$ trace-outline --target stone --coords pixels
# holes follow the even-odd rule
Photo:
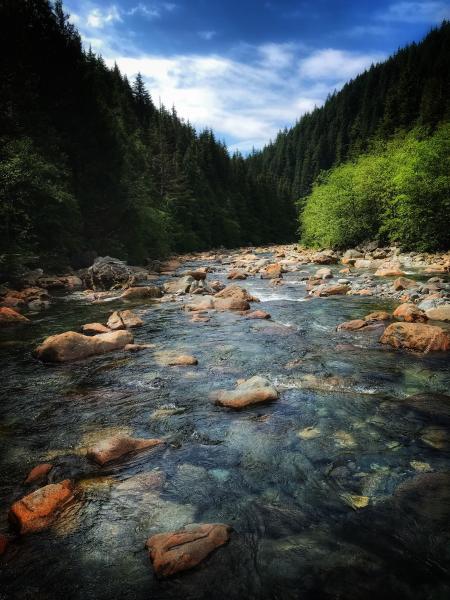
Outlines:
[[[358,269],[366,269],[371,268],[375,265],[374,264],[372,260],[368,259],[360,258],[362,259],[357,259],[354,264],[354,267]]]
[[[278,279],[282,278],[283,271],[282,267],[278,262],[273,264],[268,264],[265,268],[261,270],[260,275],[262,279]]]
[[[311,292],[313,295],[321,297],[326,297],[334,295],[345,295],[350,289],[349,285],[343,284],[321,284]]]
[[[242,271],[236,270],[235,270],[228,272],[227,279],[232,280],[243,280],[247,279],[247,274]]]
[[[118,331],[91,336],[87,336],[74,332],[71,331],[46,338],[42,344],[35,349],[35,356],[39,359],[45,362],[64,362],[77,360],[86,358],[94,355],[98,355],[123,348],[128,344],[133,342],[133,336],[127,331]]]
[[[0,327],[4,327],[13,325],[29,323],[30,320],[15,310],[11,308],[5,307],[0,307]]]
[[[87,450],[87,457],[101,466],[117,461],[129,455],[138,453],[153,447],[160,445],[164,443],[161,439],[139,439],[126,436],[114,436],[106,439],[99,442],[94,446]]]
[[[368,323],[368,322],[362,319],[355,319],[357,320],[353,320],[341,323],[337,328],[338,331],[344,330],[351,331],[355,331],[367,327]]]
[[[271,315],[265,311],[261,310],[256,310],[246,314],[246,318],[249,319],[270,319]]]
[[[409,289],[416,288],[420,285],[414,280],[403,277],[399,277],[394,281],[393,286],[396,291],[406,290]]]
[[[2,534],[0,534],[0,556],[4,555],[10,542],[10,540],[9,536]]]
[[[20,534],[26,534],[40,531],[50,526],[56,519],[64,508],[66,508],[74,499],[74,488],[73,483],[69,480],[65,480],[55,484],[49,484],[34,491],[13,504],[9,513],[9,519],[12,525],[19,530]]]
[[[156,286],[141,286],[137,287],[131,287],[126,290],[119,296],[123,299],[131,300],[138,299],[148,299],[159,298],[162,296],[162,292],[160,288]]]
[[[450,396],[434,392],[424,392],[410,396],[409,396],[402,400],[401,404],[432,420],[445,421],[450,422]]]
[[[203,281],[206,279],[207,275],[206,268],[205,270],[201,270],[189,271],[185,272],[184,275],[187,276],[191,277],[197,281]]]
[[[303,440],[309,440],[314,439],[320,436],[321,432],[319,428],[314,427],[310,426],[311,427],[307,427],[302,430],[298,432],[298,437]]]
[[[257,302],[258,300],[254,297],[245,289],[236,284],[230,284],[220,291],[215,294],[214,298],[224,299],[225,298],[232,298],[245,300],[248,302]]]
[[[153,344],[144,344],[130,343],[132,344],[128,344],[124,347],[124,351],[135,353],[138,352],[148,349],[152,349],[156,346]]]
[[[100,323],[89,323],[87,324],[82,325],[81,329],[84,335],[95,335],[104,333],[108,333],[112,330]]]
[[[96,258],[93,265],[87,270],[86,283],[89,288],[95,290],[109,290],[120,285],[125,284],[129,280],[133,273],[133,269],[124,262],[118,259],[107,256]]]
[[[382,277],[396,277],[403,276],[406,274],[397,266],[380,266],[375,272],[375,276]]]
[[[421,440],[426,444],[431,447],[435,449],[448,451],[450,448],[450,432],[448,427],[444,427],[433,425],[423,429],[420,436]]]
[[[348,258],[353,259],[364,258],[364,255],[359,251],[355,249],[349,249],[345,251],[343,258]]]
[[[366,321],[380,321],[391,320],[391,314],[385,311],[375,311],[365,316],[364,319]]]
[[[311,262],[318,264],[333,264],[337,263],[337,258],[334,252],[332,251],[321,251],[323,252],[318,252],[314,254],[311,258]]]
[[[450,349],[450,333],[439,327],[418,323],[393,323],[386,328],[380,339],[381,344],[388,344],[395,348],[404,348],[422,352],[437,351],[446,351]]]
[[[420,322],[427,322],[428,318],[425,312],[421,310],[415,305],[411,303],[403,303],[396,308],[393,314],[393,317],[409,323]]]
[[[215,391],[210,394],[210,398],[216,405],[229,408],[240,409],[248,406],[278,399],[279,395],[277,391],[270,381],[265,378],[259,376],[255,376],[237,385],[236,390],[223,390]]]
[[[185,276],[183,277],[174,279],[163,284],[163,286],[165,293],[174,294],[184,294],[188,293],[192,284],[196,281],[193,277],[189,276]]]
[[[123,330],[129,328],[141,327],[144,323],[133,311],[129,310],[123,310],[121,311],[115,311],[109,318],[107,322],[107,326],[114,331],[119,330]]]
[[[52,463],[42,463],[33,468],[29,473],[25,480],[25,484],[33,483],[40,480],[45,479],[53,467]]]
[[[169,360],[168,365],[171,366],[189,366],[198,365],[198,359],[191,355],[179,355]]]
[[[401,506],[403,514],[410,514],[415,519],[420,518],[419,522],[428,521],[434,522],[437,525],[448,527],[450,516],[450,473],[446,472],[436,472],[434,473],[421,473],[402,483],[397,487],[394,493],[394,499]]]
[[[226,298],[218,298],[214,300],[214,308],[220,311],[224,311],[228,310],[235,311],[246,311],[250,309],[250,305],[248,301],[241,298],[237,298],[230,297]]]
[[[426,316],[431,320],[450,322],[450,304],[444,304],[439,306],[426,310]]]
[[[186,310],[192,312],[205,311],[214,309],[214,301],[212,297],[203,297],[196,300],[186,305]]]
[[[326,268],[325,267],[317,270],[315,274],[315,278],[322,279],[326,279],[333,278],[333,274],[331,270],[332,269]]]
[[[227,524],[191,524],[180,530],[172,532],[156,534],[149,538],[146,544],[155,574],[159,577],[168,577],[180,572],[192,569],[203,561],[215,550],[229,541],[231,529]]]

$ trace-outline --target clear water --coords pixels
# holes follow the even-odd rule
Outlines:
[[[31,327],[1,332],[0,355],[2,370],[0,437],[1,454],[0,531],[7,531],[7,512],[11,503],[29,491],[22,483],[28,471],[42,461],[54,463],[53,478],[75,478],[83,491],[81,499],[48,531],[24,537],[14,543],[0,564],[0,599],[237,599],[364,599],[396,594],[397,598],[443,599],[450,597],[449,494],[440,489],[438,513],[426,485],[410,506],[393,493],[399,485],[417,475],[417,467],[436,472],[449,470],[448,446],[432,447],[423,437],[428,427],[447,427],[445,420],[406,408],[401,400],[417,392],[447,392],[450,380],[447,357],[439,354],[422,356],[388,349],[378,344],[380,332],[338,333],[335,325],[379,309],[392,309],[390,301],[352,297],[305,300],[305,287],[293,273],[279,289],[256,277],[240,283],[263,300],[257,307],[272,313],[272,321],[250,321],[231,313],[213,314],[209,323],[191,323],[179,303],[134,305],[146,325],[135,331],[135,341],[156,344],[155,349],[133,354],[119,352],[67,365],[43,365],[32,358],[31,350],[47,335],[78,328],[84,322],[105,321],[111,309],[124,306],[118,302],[92,306],[81,299],[59,299],[48,312],[35,315]],[[155,579],[144,545],[148,536],[193,522],[225,522],[235,527],[231,542],[211,556],[200,568],[165,582]],[[169,444],[110,468],[96,469],[81,453],[87,444],[117,431],[143,437],[164,437]],[[207,398],[212,389],[234,387],[236,380],[258,374],[269,377],[281,391],[279,401],[235,413],[213,406]],[[161,365],[164,351],[195,354],[199,361],[198,367],[168,368]],[[368,497],[367,507],[352,508],[350,496]],[[225,278],[224,267],[217,264],[213,278]]]

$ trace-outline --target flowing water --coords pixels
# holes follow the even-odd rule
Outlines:
[[[285,276],[285,286],[276,288],[256,277],[240,283],[262,301],[257,307],[272,313],[272,321],[251,321],[232,313],[213,313],[208,323],[191,323],[180,302],[130,305],[146,323],[135,331],[135,342],[155,344],[155,348],[135,354],[118,352],[70,364],[44,365],[32,358],[31,350],[47,335],[80,328],[81,323],[106,320],[110,310],[124,307],[119,301],[93,305],[78,297],[60,297],[47,312],[34,315],[32,326],[1,332],[0,355],[2,374],[0,436],[1,458],[0,531],[6,531],[8,507],[31,489],[22,483],[29,469],[42,462],[53,462],[52,479],[75,478],[82,492],[78,501],[47,531],[17,539],[0,562],[0,599],[246,599],[359,599],[384,597],[438,599],[450,597],[449,494],[447,485],[429,487],[425,473],[449,471],[449,446],[445,439],[448,414],[414,410],[403,402],[407,396],[422,392],[447,392],[450,383],[447,358],[441,354],[420,355],[392,350],[377,343],[381,330],[350,333],[336,332],[335,325],[379,309],[393,309],[388,299],[345,297],[305,300],[305,286],[294,272]],[[167,581],[155,579],[144,544],[149,535],[178,528],[193,522],[224,522],[235,528],[230,542],[196,569]],[[87,461],[82,450],[91,442],[115,433],[127,433],[139,437],[164,437],[168,444],[111,467],[97,468]],[[255,375],[267,376],[280,390],[279,401],[236,412],[216,407],[207,399],[211,389],[234,388],[237,379]],[[194,354],[200,362],[196,367],[164,367],[165,352]],[[418,485],[407,495],[395,492],[400,485],[417,477]],[[215,263],[213,278],[225,279],[225,267]]]

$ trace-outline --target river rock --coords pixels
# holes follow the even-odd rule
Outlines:
[[[156,534],[148,539],[146,545],[149,551],[149,555],[155,572],[158,577],[167,577],[186,570],[191,569],[199,564],[204,560],[215,550],[229,541],[231,529],[228,525],[220,524],[191,524],[180,530],[172,532]]]
[[[245,315],[247,319],[270,319],[271,315],[265,311],[261,310],[255,310]]]
[[[335,264],[338,260],[336,254],[332,251],[321,251],[323,252],[318,252],[314,254],[311,258],[311,262],[318,264]]]
[[[445,394],[424,392],[407,397],[401,401],[401,404],[431,419],[441,420],[450,422],[450,396]]]
[[[81,329],[84,335],[95,335],[104,333],[108,333],[112,330],[100,323],[89,323],[87,324],[82,325]]]
[[[124,347],[124,351],[126,351],[134,353],[139,352],[143,350],[154,348],[155,344],[139,344],[131,343],[133,344],[128,344]]]
[[[391,320],[391,314],[385,311],[375,311],[365,316],[364,319],[366,321],[380,321]]]
[[[86,358],[90,356],[103,354],[112,351],[125,347],[125,345],[133,342],[133,336],[127,331],[118,331],[101,334],[93,336],[87,336],[74,332],[71,331],[46,338],[42,344],[35,349],[35,356],[39,359],[45,362],[61,362],[72,361]]]
[[[254,297],[244,288],[236,284],[230,284],[220,291],[216,293],[214,297],[219,299],[228,298],[232,298],[245,300],[248,302],[258,302],[259,300]]]
[[[210,310],[214,309],[214,302],[213,298],[209,297],[202,297],[202,298],[194,301],[186,305],[186,310],[193,312],[204,311]]]
[[[215,391],[210,394],[210,399],[214,401],[216,405],[237,409],[240,409],[250,405],[257,404],[278,399],[279,395],[278,392],[268,379],[259,376],[255,376],[237,385],[236,390],[223,390]]]
[[[393,286],[396,291],[406,290],[409,289],[416,288],[420,285],[417,282],[417,281],[403,277],[399,277],[394,281]]]
[[[33,483],[41,480],[47,477],[47,476],[53,467],[52,463],[42,463],[33,468],[29,473],[25,480],[25,484]]]
[[[418,323],[393,323],[386,328],[380,340],[381,344],[388,344],[396,348],[405,348],[422,352],[435,351],[446,351],[450,349],[450,333],[439,327]]]
[[[131,300],[138,299],[146,299],[159,298],[162,296],[162,292],[160,288],[156,286],[141,286],[137,287],[131,287],[126,290],[119,296],[123,299]]]
[[[87,450],[87,457],[101,466],[117,461],[131,454],[135,454],[164,443],[159,439],[140,439],[123,436],[115,436],[103,440]]]
[[[345,322],[344,322],[339,325],[338,324],[337,330],[340,331],[342,330],[353,331],[359,330],[368,326],[368,322],[362,319],[357,319]]]
[[[442,321],[446,321],[446,322],[450,321],[450,304],[444,304],[439,306],[426,310],[426,316],[431,320]]]
[[[179,355],[169,360],[168,365],[171,366],[189,366],[198,365],[198,359],[195,357],[191,355]]]
[[[432,521],[437,525],[448,526],[450,515],[450,473],[446,472],[438,472],[434,473],[422,473],[399,485],[394,492],[394,497],[397,503],[401,506],[403,511],[413,515],[421,520]]]
[[[10,540],[9,536],[2,534],[0,534],[0,555],[1,557],[5,553],[10,542]]]
[[[246,280],[247,278],[247,274],[242,271],[236,270],[235,270],[228,272],[227,279],[232,280]]]
[[[411,303],[403,303],[396,308],[393,314],[393,317],[398,319],[409,323],[420,322],[427,322],[428,318],[425,312],[421,310],[415,305]]]
[[[200,269],[193,271],[188,271],[183,274],[185,276],[191,277],[197,281],[204,281],[207,276],[207,272],[205,267],[204,270]]]
[[[109,290],[114,287],[125,284],[129,280],[133,273],[133,269],[129,267],[126,263],[118,259],[107,256],[96,258],[93,265],[87,270],[86,281],[87,287],[96,290]]]
[[[9,519],[13,526],[20,530],[20,534],[25,534],[40,531],[50,526],[64,509],[74,500],[74,486],[70,480],[66,480],[55,484],[49,484],[36,490],[13,504],[9,513]]]
[[[394,266],[384,265],[386,266],[381,266],[376,270],[375,275],[375,276],[382,277],[393,277],[404,276],[405,274],[398,266]]]
[[[129,328],[141,327],[144,323],[133,311],[129,310],[123,310],[121,311],[115,311],[109,318],[107,322],[107,326],[114,331],[119,330],[123,330]]]
[[[185,276],[183,277],[174,279],[163,284],[163,286],[165,293],[172,294],[184,294],[188,293],[190,289],[192,284],[196,281],[193,277],[189,276]]]
[[[214,300],[214,306],[216,310],[223,311],[228,311],[226,310],[235,311],[246,311],[250,309],[250,305],[248,301],[241,298],[237,298],[229,297],[227,298],[218,298]]]
[[[11,308],[5,307],[0,307],[0,327],[4,327],[13,325],[29,323],[29,319],[22,315],[18,312]]]
[[[343,284],[322,284],[317,287],[311,292],[314,296],[326,297],[334,295],[345,295],[350,289],[349,285]]]
[[[262,279],[278,279],[282,278],[282,274],[283,270],[281,265],[278,262],[273,264],[268,264],[265,268],[261,270],[260,275]]]
[[[326,279],[333,278],[333,274],[331,270],[331,269],[324,267],[319,269],[318,269],[315,274],[315,278],[320,279]]]

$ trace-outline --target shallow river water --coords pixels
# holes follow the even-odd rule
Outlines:
[[[382,331],[336,332],[336,325],[380,309],[392,310],[389,300],[357,297],[305,298],[305,285],[294,272],[285,276],[285,285],[277,288],[256,277],[240,283],[262,301],[254,307],[271,312],[272,321],[252,321],[232,313],[213,313],[208,323],[192,323],[180,303],[130,304],[146,324],[135,331],[135,342],[156,344],[154,348],[135,354],[118,352],[67,365],[43,365],[30,352],[46,335],[78,329],[83,322],[106,321],[111,310],[124,307],[121,301],[93,305],[78,297],[59,298],[48,311],[33,316],[33,325],[0,333],[0,359],[2,367],[0,434],[0,532],[6,532],[9,505],[30,490],[22,482],[31,468],[42,462],[54,463],[53,479],[74,478],[82,490],[79,500],[47,531],[18,539],[0,561],[0,599],[166,600],[191,599],[358,599],[388,597],[438,600],[450,597],[450,491],[445,484],[429,484],[428,475],[449,470],[448,411],[417,411],[404,402],[408,396],[422,392],[447,393],[449,386],[448,358],[441,354],[420,355],[388,349],[377,342]],[[223,522],[233,526],[232,538],[197,569],[164,582],[155,578],[144,544],[149,535],[178,528],[193,522]],[[81,450],[91,442],[115,433],[127,433],[137,437],[162,437],[169,443],[110,468],[93,468]],[[237,379],[255,375],[268,377],[280,391],[279,401],[235,412],[214,406],[207,397],[213,389],[234,388]],[[192,353],[200,360],[197,367],[165,367],[164,352]],[[214,263],[213,279],[225,279],[225,267]],[[418,481],[408,493],[398,493],[406,481]]]

